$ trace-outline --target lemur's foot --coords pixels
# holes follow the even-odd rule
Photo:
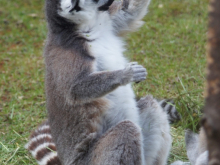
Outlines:
[[[176,122],[180,120],[181,120],[181,116],[178,112],[176,108],[174,100],[170,99],[165,99],[161,100],[157,99],[154,99],[153,96],[149,95],[146,96],[142,98],[138,101],[138,106],[140,109],[152,107],[158,106],[158,104],[161,106],[163,111],[167,113],[168,119],[171,124]]]

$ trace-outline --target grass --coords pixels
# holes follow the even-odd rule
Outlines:
[[[135,92],[139,96],[150,94],[158,98],[173,98],[178,102],[177,107],[179,111],[183,116],[183,120],[172,126],[173,145],[169,162],[172,162],[179,159],[186,160],[184,137],[184,129],[190,128],[197,132],[199,120],[202,114],[201,109],[203,105],[203,97],[205,74],[205,48],[207,25],[207,12],[208,0],[153,0],[150,6],[148,15],[145,18],[146,23],[140,30],[127,37],[128,44],[126,54],[132,61],[137,61],[148,69],[148,77],[146,81],[134,85]],[[46,37],[46,27],[42,0],[34,0],[30,1],[26,0],[20,1],[0,0],[1,4],[0,9],[0,88],[0,164],[15,165],[25,164],[32,165],[36,165],[36,162],[24,148],[31,131],[46,118],[46,114],[44,90],[44,64],[42,54],[44,41]]]

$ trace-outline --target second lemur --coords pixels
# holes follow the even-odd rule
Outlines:
[[[123,56],[124,48],[124,44],[123,40],[120,36],[127,32],[135,30],[142,25],[142,19],[146,13],[150,0],[126,0],[122,1],[104,0],[46,0],[46,14],[48,25],[48,35],[44,53],[46,69],[46,93],[48,116],[48,123],[39,130],[46,130],[43,128],[50,128],[53,141],[56,145],[57,155],[53,153],[45,157],[41,157],[46,153],[45,147],[53,148],[50,143],[35,147],[33,154],[37,159],[39,164],[51,164],[76,165],[165,165],[171,145],[171,139],[168,120],[166,114],[152,97],[148,96],[136,102],[134,93],[131,86],[131,82],[139,82],[145,80],[147,73],[145,68],[135,62],[128,63],[128,60]],[[36,137],[35,142],[40,141]],[[45,152],[37,152],[43,149]]]

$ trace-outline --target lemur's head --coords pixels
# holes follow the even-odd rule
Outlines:
[[[114,0],[46,0],[46,14],[48,19],[49,25],[54,24],[51,26],[60,26],[76,25],[80,25],[86,22],[88,22],[97,18],[97,15],[108,10]]]
[[[112,4],[114,0],[107,0],[105,3],[105,0],[60,0],[60,10],[58,11],[61,16],[68,19],[69,20],[73,21],[75,23],[80,24],[86,21],[88,21],[95,18],[98,11],[106,11],[108,10],[110,5]]]

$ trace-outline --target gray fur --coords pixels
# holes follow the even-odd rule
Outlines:
[[[82,75],[80,75],[84,78],[82,79],[75,78],[77,79],[72,81],[75,82],[71,85],[71,89],[70,100],[77,101],[88,101],[93,100],[97,98],[99,98],[109,93],[121,85],[125,85],[131,82],[137,82],[145,80],[147,75],[146,70],[143,66],[139,65],[135,62],[133,62],[128,64],[126,68],[122,70],[112,71],[105,71],[89,74],[89,72]]]
[[[185,135],[185,139],[186,145],[187,155],[191,163],[194,164],[196,163],[196,158],[197,158],[199,153],[198,152],[199,138],[198,134],[196,134],[192,132],[189,130],[187,130]]]
[[[92,161],[94,165],[141,165],[142,163],[141,152],[141,144],[142,146],[141,137],[141,131],[139,127],[135,126],[132,122],[128,121],[123,121],[112,128],[102,137],[100,138],[95,147],[92,156]]]
[[[199,134],[194,133],[191,131],[186,131],[185,139],[186,143],[187,155],[192,165],[208,165],[208,154],[207,145],[206,136],[203,128],[202,127]]]
[[[138,102],[138,106],[140,109],[141,122],[141,126],[143,134],[144,145],[144,149],[146,164],[159,165],[166,163],[171,145],[171,141],[172,142],[169,128],[169,124],[167,118],[167,114],[162,109],[159,105],[156,100],[154,100],[152,96],[147,96],[143,98],[141,98]],[[150,150],[149,148],[154,148],[154,150]]]
[[[208,165],[208,154],[207,145],[206,136],[203,128],[202,127],[199,134],[198,134],[191,132],[193,131],[188,130],[186,131],[185,136],[186,148],[187,152],[187,156],[189,160],[191,165]],[[183,165],[189,163],[187,162],[178,161],[171,164],[172,165]]]

